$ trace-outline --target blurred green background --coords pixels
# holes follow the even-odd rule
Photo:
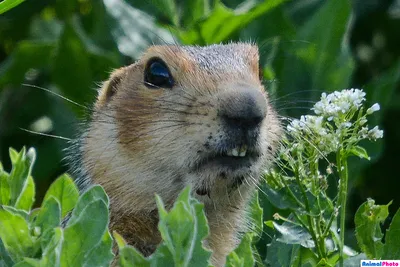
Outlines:
[[[381,111],[371,120],[370,125],[378,124],[385,132],[384,140],[374,143],[364,143],[372,157],[370,163],[353,157],[351,163],[349,213],[349,227],[353,227],[352,216],[359,205],[369,197],[376,199],[378,204],[385,204],[394,199],[391,209],[392,215],[400,205],[400,180],[398,168],[400,164],[400,82],[400,0],[298,0],[294,1],[274,0],[261,1],[255,0],[239,1],[195,0],[191,1],[171,0],[29,0],[0,16],[0,160],[8,171],[10,164],[7,150],[11,146],[18,150],[23,146],[35,147],[39,155],[33,174],[39,191],[37,199],[39,204],[47,187],[56,176],[67,170],[66,165],[63,161],[63,149],[69,145],[65,140],[32,134],[20,128],[70,138],[74,137],[81,122],[88,115],[84,109],[42,90],[24,84],[39,86],[60,94],[82,105],[90,106],[94,99],[100,82],[106,79],[113,69],[133,62],[149,44],[156,43],[208,44],[240,40],[256,42],[259,46],[266,87],[273,99],[274,104],[282,116],[295,117],[307,113],[322,91],[330,91],[353,87],[362,88],[367,92],[367,104],[381,103]],[[270,219],[274,211],[264,198],[266,220]],[[269,242],[267,234],[261,242]]]

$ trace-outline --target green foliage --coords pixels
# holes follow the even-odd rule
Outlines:
[[[13,205],[11,199],[11,194],[6,194],[9,198],[4,198],[0,207],[0,266],[97,266],[108,266],[114,258],[112,251],[113,241],[108,229],[109,215],[109,199],[102,187],[98,185],[93,186],[80,195],[76,186],[73,181],[68,175],[63,174],[50,186],[39,209],[31,210],[31,206],[21,206],[17,200]],[[113,234],[119,249],[119,262],[121,266],[209,266],[211,251],[202,245],[209,232],[207,220],[201,203],[190,195],[190,187],[181,192],[171,210],[167,211],[160,197],[156,197],[157,205],[159,212],[159,228],[163,241],[152,256],[145,258],[134,247],[127,245],[123,238],[117,233]],[[10,148],[10,154],[13,164],[13,170],[10,175],[2,169],[0,175],[4,180],[0,185],[0,190],[4,192],[18,186],[20,191],[14,191],[18,199],[32,199],[35,191],[27,190],[29,181],[33,181],[30,175],[35,159],[35,149],[30,149],[27,153],[24,148],[20,153]],[[255,261],[252,246],[257,241],[262,230],[262,213],[257,194],[251,203],[250,212],[255,227],[253,232],[245,234],[240,244],[227,258],[227,266],[238,267],[253,266]]]
[[[400,209],[398,210],[393,218],[389,228],[386,232],[385,239],[385,243],[381,242],[384,236],[381,230],[381,224],[385,221],[389,214],[389,207],[391,203],[384,205],[375,205],[375,200],[370,199],[359,207],[355,216],[356,232],[357,240],[362,252],[370,259],[383,259],[394,260],[400,258]]]
[[[111,251],[112,241],[108,228],[109,213],[108,208],[108,197],[100,186],[93,186],[80,196],[77,188],[72,179],[66,175],[60,176],[52,185],[45,196],[42,206],[35,210],[31,210],[35,193],[32,179],[30,175],[35,159],[36,154],[34,148],[27,151],[23,148],[20,153],[10,148],[10,156],[13,164],[13,168],[10,174],[1,169],[2,182],[0,186],[1,192],[11,192],[3,197],[0,209],[0,263],[4,266],[108,266],[114,256]],[[70,217],[65,227],[62,227],[62,222],[66,217]],[[71,216],[66,215],[72,210]]]
[[[25,0],[5,0],[1,2],[0,3],[0,14],[1,14],[17,6]]]

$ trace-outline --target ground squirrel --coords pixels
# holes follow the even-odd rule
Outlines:
[[[79,149],[79,162],[75,164],[82,187],[95,183],[103,186],[110,197],[111,202],[111,229],[116,230],[132,245],[146,255],[151,255],[161,240],[157,227],[158,222],[155,195],[159,194],[167,206],[171,206],[179,193],[185,186],[190,185],[194,196],[204,203],[211,233],[205,243],[212,251],[212,263],[217,266],[224,265],[226,255],[237,245],[237,235],[246,224],[245,215],[246,204],[255,190],[261,173],[271,162],[281,132],[278,120],[259,77],[259,56],[257,46],[246,43],[232,43],[225,45],[213,45],[204,47],[171,45],[151,46],[138,61],[131,65],[114,71],[109,80],[104,83],[99,93],[90,122],[76,145]]]

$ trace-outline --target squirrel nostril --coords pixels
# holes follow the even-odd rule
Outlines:
[[[247,113],[248,114],[237,114],[238,116],[232,117],[228,115],[223,115],[222,117],[225,122],[232,127],[241,127],[254,128],[260,125],[262,121],[265,118],[262,116],[251,116],[251,115]],[[239,115],[244,115],[242,116]]]

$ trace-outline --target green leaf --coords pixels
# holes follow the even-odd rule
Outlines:
[[[282,189],[275,190],[268,186],[264,186],[264,192],[269,201],[276,207],[279,209],[288,209],[290,208],[295,209],[297,206],[296,202],[291,198],[290,197],[285,188],[280,188]]]
[[[9,179],[9,174],[3,170],[1,163],[0,164],[0,205],[8,205],[10,201],[11,198],[10,193],[10,186],[8,181]]]
[[[24,198],[23,193],[24,189],[27,185],[28,181],[28,177],[30,176],[33,165],[35,161],[36,155],[35,149],[30,148],[27,153],[24,147],[18,154],[14,149],[10,149],[10,156],[12,163],[12,169],[9,178],[11,200],[10,204],[14,206],[16,205],[19,198]],[[28,188],[27,194],[33,193]],[[25,200],[28,202],[30,200]],[[28,196],[28,198],[32,196]]]
[[[150,262],[143,256],[133,247],[129,246],[124,246],[121,250],[120,248],[119,254],[120,258],[119,259],[119,263],[121,267],[132,267],[136,266],[149,267],[151,266]]]
[[[24,210],[17,209],[13,207],[9,206],[2,206],[3,209],[14,214],[17,214],[24,218],[25,220],[29,218],[29,214]]]
[[[205,238],[208,233],[208,226],[205,224],[206,220],[203,210],[203,205],[194,199],[190,199],[190,189],[186,188],[178,197],[172,209],[167,213],[161,200],[158,196],[157,199],[157,207],[158,205],[160,219],[159,224],[159,229],[165,243],[172,255],[175,263],[175,265],[192,266],[208,266],[207,262],[211,253],[203,248],[201,241]],[[179,227],[174,227],[179,225]]]
[[[33,255],[35,251],[34,245],[34,241],[30,234],[30,230],[28,224],[24,218],[20,214],[15,214],[0,207],[0,237],[3,242],[4,246],[8,252],[14,262],[22,261],[24,257],[28,257]]]
[[[0,2],[0,14],[2,14],[11,9],[17,6],[26,0],[2,0],[4,1]]]
[[[219,2],[216,3],[214,8],[210,15],[193,29],[186,32],[179,32],[179,36],[185,43],[190,44],[199,43],[206,44],[219,43],[228,39],[233,34],[241,29],[260,16],[270,11],[284,2],[286,0],[271,0],[269,1],[264,1],[255,6],[247,12],[239,14],[234,10],[228,8]]]
[[[44,201],[36,218],[35,225],[36,227],[40,227],[42,233],[50,229],[52,229],[60,225],[61,221],[61,210],[60,205],[57,199],[56,198],[51,196]]]
[[[389,228],[386,232],[385,239],[384,249],[382,257],[382,259],[393,260],[400,259],[400,210],[399,208],[393,218]]]
[[[391,203],[384,205],[375,205],[375,200],[369,199],[360,206],[357,211],[355,215],[355,226],[356,236],[358,244],[362,251],[366,254],[369,259],[380,259],[382,255],[383,251],[383,242],[382,244],[383,233],[381,232],[380,225],[387,217],[389,213],[388,208]]]
[[[116,242],[119,249],[121,249],[127,245],[127,243],[122,236],[115,231],[114,230],[113,235],[114,239]]]
[[[251,233],[247,233],[242,238],[241,242],[238,247],[227,256],[226,262],[226,266],[235,267],[253,267],[255,262],[253,255],[253,252],[251,247],[252,241],[252,235]]]
[[[206,218],[203,209],[203,204],[199,203],[196,199],[190,197],[190,188],[186,187],[179,195],[172,209],[168,213],[165,209],[162,200],[157,195],[156,200],[160,219],[158,227],[164,242],[156,251],[155,255],[151,257],[152,262],[163,262],[170,261],[174,262],[175,266],[208,266],[208,261],[211,255],[211,252],[202,247],[202,240],[207,236],[209,231]]]
[[[79,199],[73,211],[70,219],[69,220],[67,225],[71,225],[75,223],[76,219],[78,219],[85,208],[94,201],[99,200],[103,201],[108,208],[109,204],[109,200],[108,197],[103,188],[99,185],[96,185],[91,187],[79,197]]]
[[[32,258],[24,258],[24,260],[14,265],[14,267],[40,267],[40,261],[36,259]]]
[[[109,24],[112,30],[112,33],[118,45],[120,52],[125,55],[136,59],[140,57],[143,51],[148,48],[149,45],[153,43],[173,44],[174,40],[169,31],[157,27],[153,17],[139,10],[134,8],[122,0],[103,0],[109,15]],[[135,28],[131,26],[135,24]]]
[[[64,231],[64,240],[61,252],[61,266],[83,266],[87,260],[87,256],[92,248],[98,245],[101,241],[103,236],[107,229],[108,221],[108,209],[104,201],[99,199],[88,204],[75,220],[74,223],[67,226]]]
[[[270,266],[275,267],[286,267],[299,266],[295,263],[299,260],[300,245],[285,244],[274,239],[268,248],[267,253],[266,263]]]
[[[101,241],[96,247],[92,248],[85,260],[85,266],[108,267],[113,259],[114,258],[114,254],[112,252],[112,248],[113,244],[110,232],[106,231],[103,236]]]
[[[59,177],[56,180],[49,188],[44,198],[43,202],[52,197],[56,198],[59,202],[61,207],[61,214],[62,218],[70,211],[72,210],[78,201],[79,193],[78,189],[71,177],[66,174],[64,174]]]
[[[310,235],[307,230],[300,226],[287,222],[286,222],[281,225],[275,222],[273,222],[274,228],[281,234],[277,239],[277,241],[288,244],[299,244],[303,246],[303,247],[310,248],[314,247],[315,245]]]
[[[355,146],[351,148],[349,152],[350,155],[354,155],[359,157],[362,158],[369,160],[370,160],[370,157],[369,157],[367,152],[366,149],[360,146]]]
[[[63,231],[61,227],[51,229],[46,232],[42,237],[42,258],[40,264],[42,266],[46,266],[59,267],[60,265],[60,257],[62,248],[63,236]]]
[[[6,249],[1,238],[0,239],[0,266],[10,267],[13,266],[14,263]]]
[[[34,203],[35,199],[35,184],[33,179],[32,176],[29,176],[26,181],[21,193],[16,202],[15,206],[17,209],[21,209],[29,212]]]

